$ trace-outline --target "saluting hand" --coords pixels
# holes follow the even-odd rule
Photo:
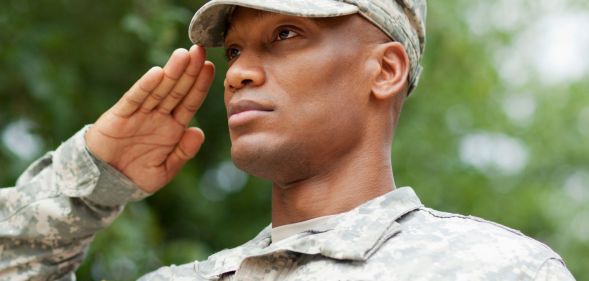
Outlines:
[[[94,155],[119,170],[146,192],[155,192],[171,180],[188,160],[195,156],[204,140],[204,133],[197,127],[188,127],[189,122],[200,107],[208,91],[214,76],[214,65],[209,61],[205,61],[205,49],[194,45],[190,50],[180,49],[174,51],[163,69],[159,67],[153,67],[142,76],[123,96],[115,105],[102,115],[85,135],[87,146]]]

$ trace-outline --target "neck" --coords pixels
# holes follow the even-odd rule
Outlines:
[[[272,223],[274,227],[303,221],[319,217],[346,212],[374,198],[391,191],[395,188],[390,157],[390,148],[374,157],[374,152],[357,153],[348,157],[332,167],[305,179],[286,185],[273,184],[272,193]]]

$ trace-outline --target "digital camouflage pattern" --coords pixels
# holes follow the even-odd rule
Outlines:
[[[336,280],[574,280],[566,268],[561,258],[546,246],[514,230],[478,218],[440,212],[424,207],[411,188],[405,187],[370,201],[352,211],[336,216],[320,228],[298,234],[275,244],[271,244],[270,227],[266,228],[256,237],[242,246],[217,253],[205,261],[163,268],[146,276],[140,280],[309,280],[313,281]]]
[[[425,47],[425,40],[426,0],[212,0],[204,5],[195,13],[189,28],[189,37],[193,43],[207,47],[219,47],[224,45],[224,34],[227,27],[228,19],[236,6],[247,7],[277,13],[306,17],[334,17],[359,13],[378,27],[393,40],[403,44],[410,60],[410,93],[418,83],[422,68],[420,63]]]
[[[83,259],[84,253],[96,232],[108,226],[122,210],[125,203],[129,200],[138,200],[148,195],[140,190],[129,180],[113,168],[93,157],[85,147],[83,135],[86,131],[86,127],[69,140],[61,145],[55,152],[50,152],[32,164],[21,176],[16,183],[16,187],[0,189],[0,280],[75,280],[73,273]]]
[[[349,212],[335,216],[319,228],[300,233],[272,245],[269,226],[252,240],[237,248],[222,251],[201,262],[165,267],[145,276],[140,280],[425,280],[574,280],[560,257],[546,246],[513,230],[478,218],[440,212],[424,207],[410,187],[398,189],[368,202]],[[0,280],[75,280],[74,271],[78,267],[94,233],[108,226],[120,212],[126,202],[147,196],[122,174],[92,156],[85,147],[83,136],[85,129],[59,147],[56,152],[48,154],[33,164],[18,181],[16,187],[0,189]]]

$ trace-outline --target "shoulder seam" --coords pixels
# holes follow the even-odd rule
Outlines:
[[[530,280],[535,281],[540,271],[549,261],[553,260],[557,261],[566,268],[566,265],[565,265],[563,260],[559,258],[553,257],[549,257],[543,261],[538,267],[535,271],[533,278]]]
[[[465,215],[448,213],[452,215],[444,216],[442,216],[434,213],[435,210],[428,208],[421,208],[419,209],[423,210],[433,216],[439,218],[443,219],[448,218],[457,218],[467,220],[469,220],[490,225],[495,226],[510,232],[523,237],[528,237],[520,231],[504,225],[478,217],[470,215]]]

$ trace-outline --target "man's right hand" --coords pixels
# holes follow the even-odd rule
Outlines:
[[[164,68],[154,67],[145,73],[123,96],[115,105],[102,115],[85,135],[87,146],[94,155],[119,170],[146,192],[155,192],[169,182],[186,162],[195,156],[204,140],[204,133],[198,128],[188,126],[189,122],[200,107],[208,91],[214,77],[214,65],[209,61],[205,61],[205,49],[194,45],[189,51],[178,49],[171,56]]]

